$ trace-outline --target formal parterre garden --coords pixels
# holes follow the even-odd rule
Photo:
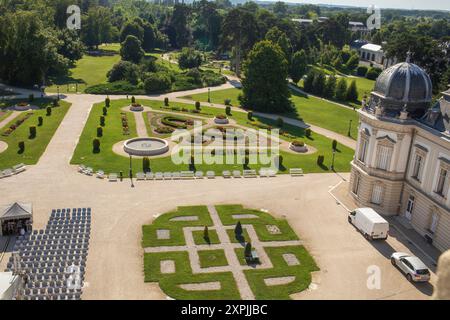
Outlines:
[[[129,100],[112,100],[104,115],[105,103],[94,104],[71,161],[72,164],[82,164],[97,170],[102,170],[107,173],[118,173],[122,171],[125,178],[128,174],[129,170],[129,158],[118,154],[113,151],[113,146],[117,143],[137,136],[135,118],[132,112],[125,111],[124,107],[131,105]],[[194,120],[211,121],[214,117],[225,114],[225,110],[218,108],[202,105],[199,111],[194,105],[170,102],[166,106],[164,101],[146,100],[140,100],[141,105],[152,108],[151,112],[142,112],[148,135],[167,138],[176,126],[189,130]],[[326,172],[330,170],[332,155],[332,141],[324,136],[285,123],[281,129],[281,139],[287,141],[301,140],[318,151],[308,154],[298,154],[280,149],[281,161],[279,173],[288,173],[290,168],[302,168],[307,173]],[[262,167],[267,167],[267,164],[243,164],[236,161],[232,164],[227,164],[224,158],[223,164],[197,164],[193,166],[189,163],[178,165],[173,162],[171,156],[150,158],[150,168],[151,172],[202,171],[214,171],[218,176],[225,170],[234,170],[253,169],[258,170]],[[278,128],[276,121],[254,116],[250,121],[246,112],[234,111],[226,116],[240,126],[253,129],[263,129]],[[335,170],[342,172],[349,171],[353,150],[339,144],[335,158]],[[144,171],[142,159],[133,158],[133,172],[140,172]],[[93,144],[93,139],[98,139],[101,147],[94,153]],[[326,160],[322,163],[318,164],[318,155],[323,155]],[[102,127],[102,135],[98,136],[98,127]],[[100,117],[104,117],[104,125],[100,125]],[[126,121],[126,130],[124,130],[124,117]]]
[[[36,108],[21,112],[7,124],[0,129],[0,140],[7,143],[8,147],[5,151],[0,153],[0,169],[8,168],[16,165],[22,163],[31,165],[36,164],[43,153],[67,112],[71,104],[64,101],[59,101],[56,107],[51,99],[37,99],[29,103]],[[0,103],[0,121],[2,113],[10,114],[9,108],[22,102],[17,100]]]
[[[358,113],[353,110],[339,106],[330,101],[305,94],[301,94],[291,90],[291,99],[295,107],[294,111],[284,115],[286,116],[304,121],[306,123],[324,128],[346,136],[347,136],[350,127],[351,138],[356,139],[357,135]],[[234,106],[240,105],[238,97],[242,92],[242,90],[235,88],[215,91],[210,91],[210,99],[211,103],[224,104],[227,99]],[[190,100],[208,102],[208,92],[194,95],[182,97]],[[349,124],[351,119],[352,125]],[[361,79],[364,81],[367,79]]]
[[[289,299],[292,294],[303,291],[308,288],[312,281],[311,273],[319,270],[314,261],[286,220],[274,218],[271,214],[258,210],[245,208],[240,205],[218,205],[209,207],[203,206],[178,207],[176,210],[160,215],[151,224],[142,226],[142,244],[144,251],[144,268],[145,282],[157,282],[163,291],[170,297],[176,299],[240,299],[244,298],[265,299]],[[250,250],[257,255],[256,261],[246,252]],[[242,230],[238,237],[237,231],[239,224]]]

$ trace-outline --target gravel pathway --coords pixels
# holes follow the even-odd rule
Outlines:
[[[17,117],[21,112],[19,111],[13,111],[11,114],[1,121],[0,122],[0,129],[4,129],[2,128],[6,126],[6,125]]]
[[[148,137],[147,129],[144,121],[143,114],[142,112],[133,112],[135,119],[136,126],[136,130],[138,135],[138,137]]]
[[[224,246],[225,254],[239,290],[242,300],[254,300],[255,296],[251,290],[241,266],[239,261],[230,242],[228,235],[220,219],[215,207],[210,205],[208,208],[213,222],[216,228],[216,231],[220,241]]]

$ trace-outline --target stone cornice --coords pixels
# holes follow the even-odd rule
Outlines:
[[[362,171],[366,174],[374,178],[391,181],[404,181],[404,173],[402,172],[398,172],[386,171],[375,168],[369,167],[357,159],[355,159],[350,163],[354,166],[358,168],[358,170]]]

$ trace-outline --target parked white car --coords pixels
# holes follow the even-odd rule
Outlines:
[[[430,280],[430,272],[426,265],[417,257],[411,255],[406,253],[400,252],[396,252],[391,255],[391,264],[397,267],[405,274],[408,281],[413,282],[426,282]]]

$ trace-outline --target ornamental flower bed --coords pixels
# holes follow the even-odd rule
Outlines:
[[[19,119],[17,119],[15,123],[5,130],[2,135],[7,137],[8,136],[11,134],[22,124],[34,114],[31,112],[29,112]]]
[[[174,129],[169,127],[162,126],[155,128],[155,132],[159,133],[160,134],[170,134],[174,132]]]

